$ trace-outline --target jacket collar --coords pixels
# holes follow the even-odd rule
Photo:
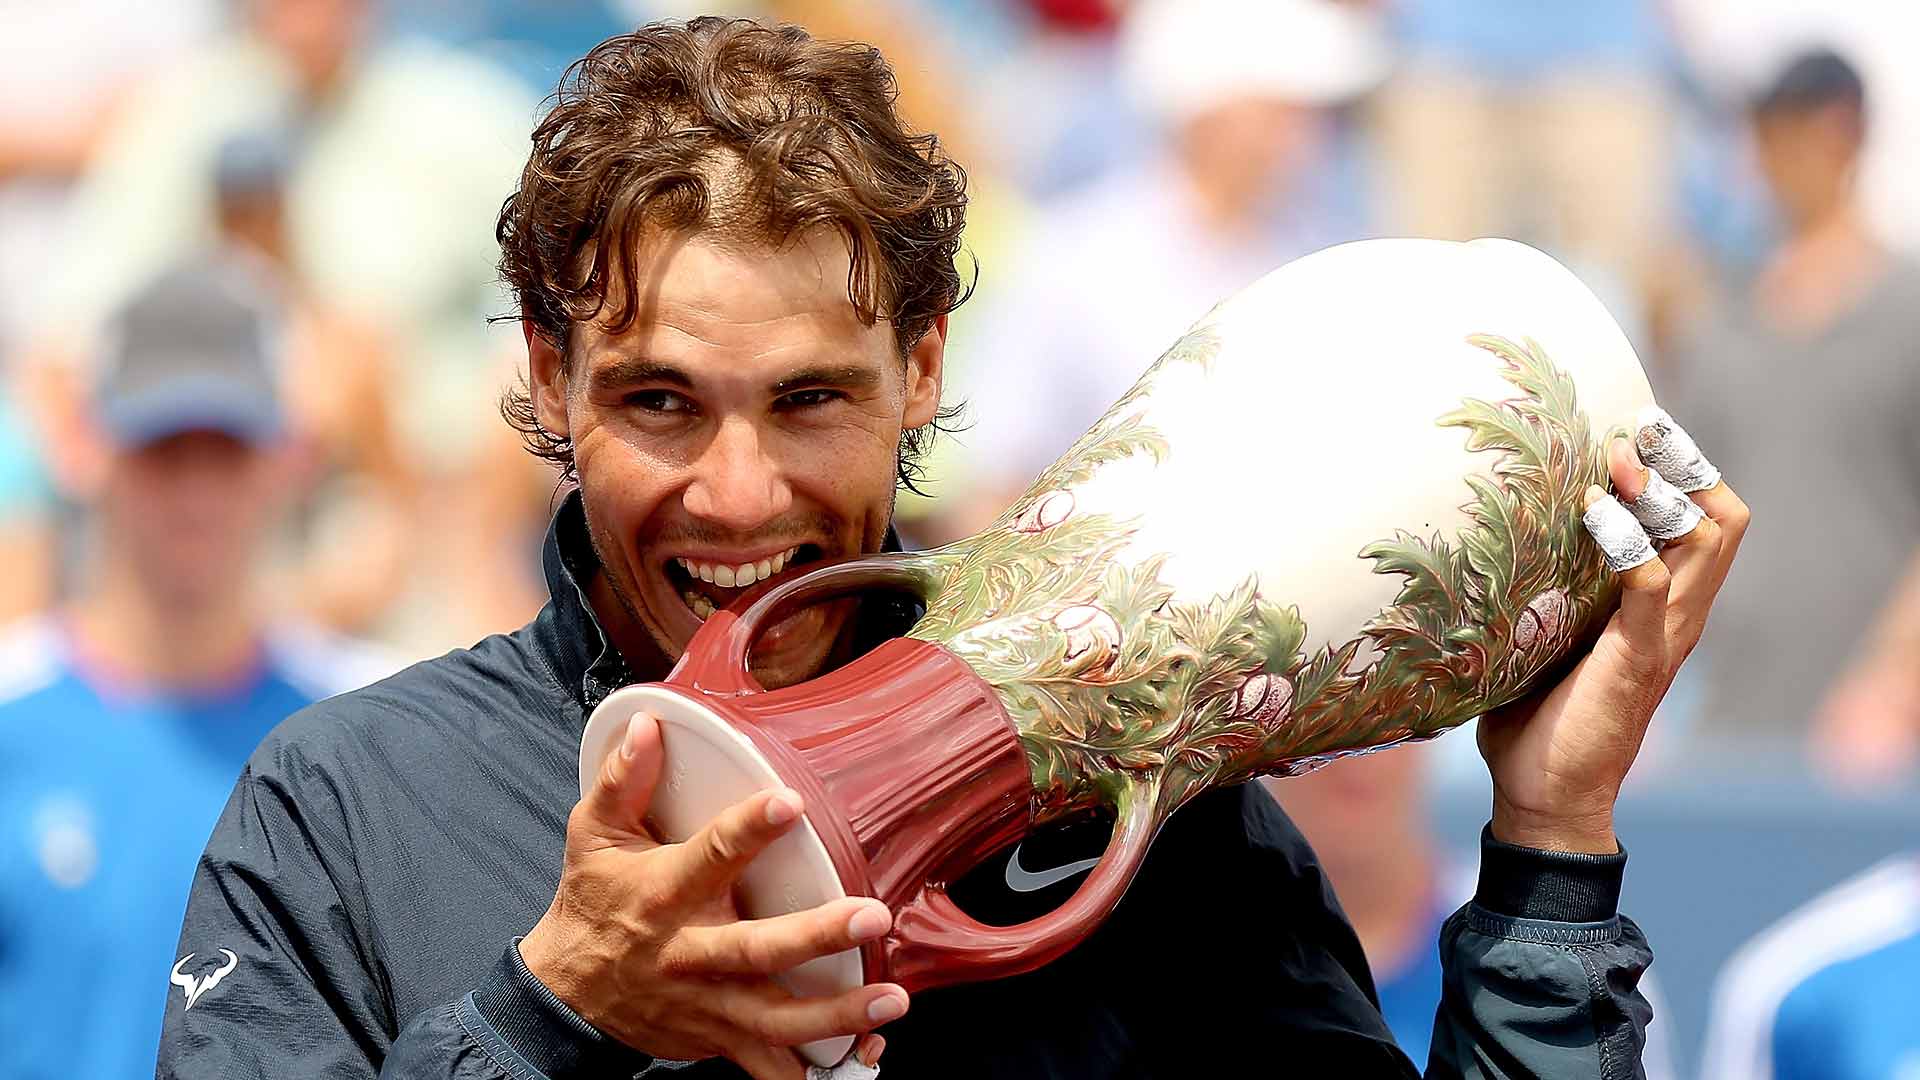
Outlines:
[[[576,488],[568,493],[552,519],[542,548],[542,564],[550,600],[530,628],[536,646],[545,656],[557,677],[583,711],[590,711],[615,690],[635,682],[663,679],[671,665],[667,659],[654,656],[643,671],[630,664],[606,636],[588,600],[585,588],[600,568],[586,524],[580,492]],[[877,594],[862,603],[856,640],[858,652],[905,632],[923,611],[917,602],[887,594]],[[882,551],[902,551],[897,533],[889,526]]]
[[[576,489],[567,494],[550,523],[542,549],[542,564],[550,601],[532,625],[535,644],[545,655],[558,679],[582,709],[590,711],[613,690],[639,680],[619,651],[607,640],[584,590],[600,568],[587,529],[580,492]],[[665,677],[664,669],[652,677]]]

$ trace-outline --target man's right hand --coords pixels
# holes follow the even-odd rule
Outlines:
[[[804,1080],[804,1065],[790,1047],[840,1035],[861,1035],[906,1013],[908,994],[896,984],[872,984],[827,997],[795,998],[769,976],[880,937],[891,928],[891,913],[878,899],[849,897],[813,909],[761,920],[740,920],[731,899],[732,886],[753,858],[792,827],[803,811],[799,794],[787,789],[760,792],[725,810],[684,843],[660,844],[643,824],[662,767],[662,748],[657,721],[644,713],[632,719],[619,747],[607,755],[594,788],[583,797],[570,815],[560,885],[549,909],[521,942],[520,952],[531,973],[595,1027],[652,1056],[678,1061],[725,1056],[760,1080]],[[870,1064],[882,1040],[868,1034],[857,1051]]]

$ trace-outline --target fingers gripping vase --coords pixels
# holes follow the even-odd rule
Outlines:
[[[974,536],[931,552],[857,558],[772,582],[707,621],[666,683],[622,689],[597,710],[582,745],[583,786],[637,709],[661,715],[668,763],[652,819],[668,837],[683,838],[749,792],[786,783],[806,798],[806,821],[749,869],[741,893],[753,916],[801,909],[847,893],[879,897],[897,913],[885,940],[795,969],[788,984],[806,994],[887,978],[913,989],[1029,971],[1068,950],[1112,911],[1163,820],[1197,792],[1441,732],[1529,692],[1611,608],[1617,587],[1580,523],[1584,488],[1608,483],[1604,444],[1653,399],[1631,345],[1594,296],[1557,262],[1518,243],[1375,240],[1334,247],[1287,264],[1203,317],[995,523]],[[1100,810],[1114,815],[1115,833],[1103,860],[1065,906],[1029,924],[995,928],[972,921],[945,896],[945,884],[1037,825]],[[914,629],[843,668],[799,685],[763,693],[746,670],[757,632],[797,606],[870,589],[909,590],[928,608]]]

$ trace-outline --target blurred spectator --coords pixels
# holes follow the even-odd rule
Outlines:
[[[156,1051],[168,969],[196,858],[245,758],[270,728],[303,705],[388,671],[373,654],[266,614],[257,568],[278,502],[275,442],[282,429],[271,309],[233,266],[194,264],[166,274],[114,319],[90,418],[105,443],[100,483],[87,504],[89,536],[75,597],[59,611],[14,625],[0,637],[0,1075],[122,1078],[149,1073]]]
[[[1443,986],[1439,944],[1442,923],[1474,897],[1476,867],[1445,852],[1432,830],[1427,780],[1438,747],[1411,745],[1336,761],[1303,776],[1265,780],[1268,788],[1309,841],[1365,951],[1383,1015],[1397,1043],[1423,1071]],[[1661,993],[1650,972],[1639,985],[1655,1009],[1642,1060],[1649,1080],[1669,1080],[1676,1076]]]
[[[287,235],[285,186],[292,148],[281,133],[261,132],[235,137],[220,148],[216,158],[215,219],[219,252],[254,268],[265,284],[271,283],[286,314],[286,392],[289,442],[298,466],[290,480],[301,498],[277,568],[282,594],[294,598],[301,611],[331,629],[357,633],[372,630],[402,586],[414,536],[419,480],[392,424],[392,343],[374,326],[332,307],[297,275]]]
[[[1753,103],[1752,124],[1757,155],[1786,234],[1754,280],[1712,321],[1684,365],[1675,408],[1727,474],[1744,478],[1743,492],[1767,525],[1749,535],[1697,664],[1706,682],[1702,721],[1710,734],[1750,744],[1804,739],[1811,720],[1818,756],[1851,775],[1898,776],[1920,752],[1920,588],[1895,588],[1920,545],[1920,267],[1888,253],[1866,228],[1854,192],[1868,105],[1863,84],[1849,63],[1833,52],[1815,52],[1793,60]]]
[[[429,384],[452,350],[467,373],[485,356],[478,321],[496,308],[491,220],[516,174],[532,104],[507,76],[468,57],[418,41],[368,41],[373,0],[243,0],[237,31],[148,86],[108,136],[77,197],[82,230],[60,271],[54,316],[58,329],[86,332],[130,291],[170,262],[214,240],[219,153],[237,137],[266,131],[286,134],[285,220],[287,258],[304,284],[336,307],[391,323],[402,340],[409,378]]]
[[[384,634],[423,654],[517,622],[535,607],[534,551],[545,514],[537,468],[519,469],[511,433],[494,419],[494,405],[519,347],[517,333],[485,322],[507,306],[494,281],[492,224],[500,201],[514,185],[532,112],[530,97],[512,77],[481,61],[425,41],[371,38],[378,6],[370,0],[242,0],[235,32],[148,86],[107,136],[77,195],[80,232],[61,264],[46,326],[55,348],[83,356],[99,314],[169,262],[221,240],[221,181],[220,154],[238,140],[269,132],[284,144],[277,257],[306,309],[327,314],[332,325],[378,328],[379,376],[393,401],[399,455],[421,476],[419,514],[446,538],[438,559],[416,561],[406,584],[424,590],[433,576],[458,605],[418,603],[412,592],[387,596]],[[355,376],[345,373],[321,391],[309,379],[292,386],[296,416],[326,411],[304,400],[314,391],[351,402]]]
[[[1868,139],[1860,161],[1859,195],[1862,210],[1875,232],[1896,249],[1920,253],[1920,137],[1920,68],[1912,63],[1912,43],[1920,38],[1920,6],[1871,0],[1747,0],[1733,5],[1721,0],[1663,0],[1691,67],[1710,91],[1724,101],[1744,102],[1792,57],[1815,46],[1831,47],[1856,64],[1873,93]]]
[[[1355,224],[1336,220],[1312,184],[1327,177],[1330,106],[1368,87],[1384,65],[1379,45],[1363,15],[1326,0],[1153,0],[1133,10],[1122,51],[1136,96],[1165,122],[1164,140],[1151,159],[1061,200],[1039,213],[1018,256],[999,269],[1001,296],[961,391],[974,402],[977,426],[960,438],[999,472],[985,481],[974,525],[995,513],[1137,378],[1153,359],[1214,304],[1289,259],[1337,240],[1354,238]]]
[[[20,355],[32,320],[45,301],[46,267],[65,245],[71,225],[70,196],[74,180],[121,107],[131,85],[172,61],[210,27],[212,0],[183,0],[130,6],[117,0],[73,0],[56,4],[16,3],[3,5],[6,34],[0,38],[0,566],[0,623],[42,608],[55,585],[56,506],[39,452],[34,403],[38,386],[26,376]]]
[[[1125,0],[1004,0],[997,4],[975,0],[934,0],[949,13],[949,25],[964,25],[968,68],[977,75],[969,84],[969,103],[993,138],[989,149],[1003,168],[1032,198],[1051,199],[1091,183],[1108,170],[1140,156],[1150,146],[1139,109],[1129,102],[1116,56]],[[982,7],[999,19],[983,18]]]
[[[1920,855],[1891,858],[1807,904],[1740,950],[1729,963],[1717,987],[1702,1072],[1703,1080],[1904,1080],[1920,1075]]]
[[[39,609],[48,601],[54,579],[54,530],[49,508],[50,490],[33,441],[33,427],[16,406],[6,388],[4,373],[0,373],[0,564],[8,569],[0,578],[0,625]]]
[[[1670,268],[1668,199],[1675,180],[1665,77],[1674,60],[1659,0],[1589,0],[1579,3],[1539,3],[1534,0],[1393,0],[1386,4],[1401,53],[1399,69],[1378,96],[1377,132],[1400,231],[1460,241],[1493,234],[1525,240],[1557,254],[1602,294],[1629,328],[1645,324],[1648,300],[1659,300]]]
[[[180,0],[131,6],[117,0],[67,0],[57,4],[10,3],[4,7],[6,34],[0,41],[0,358],[16,350],[32,316],[44,299],[46,265],[64,244],[72,217],[69,196],[73,182],[123,108],[131,87],[169,65],[210,30],[214,0]]]

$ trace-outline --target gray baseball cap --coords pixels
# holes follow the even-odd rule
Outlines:
[[[248,266],[235,260],[210,258],[190,261],[169,269],[132,297],[110,320],[95,399],[99,420],[109,436],[122,446],[138,447],[189,431],[219,431],[256,446],[276,440],[283,432],[284,418],[279,395],[280,311],[271,293]]]

